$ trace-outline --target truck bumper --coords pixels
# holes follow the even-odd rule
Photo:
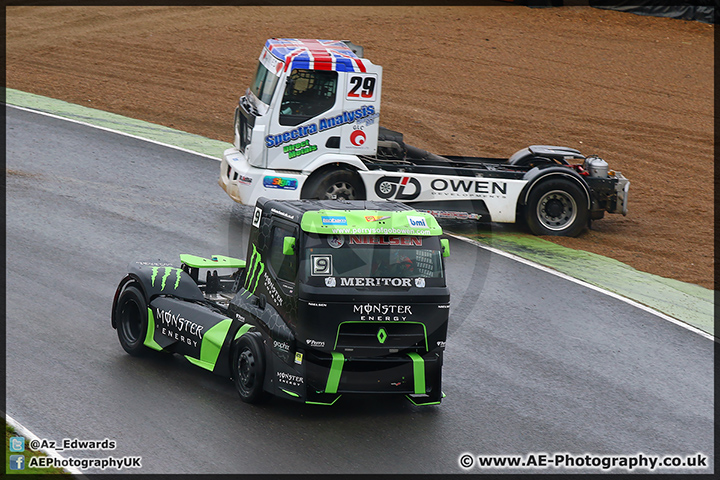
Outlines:
[[[441,383],[442,352],[408,353],[391,356],[369,358],[347,357],[340,353],[305,352],[302,368],[296,368],[293,374],[278,373],[275,395],[306,403],[323,404],[332,404],[343,394],[373,393],[382,394],[403,394],[409,397],[413,403],[418,405],[439,404],[442,398]],[[278,372],[287,370],[288,366],[278,358],[274,358]],[[296,382],[292,385],[285,381],[286,378],[303,378],[302,382]]]
[[[616,186],[617,200],[615,207],[615,211],[624,215],[627,215],[628,209],[628,194],[630,183],[628,179],[618,172],[617,171],[615,175],[618,180],[618,182]]]
[[[300,193],[307,176],[299,172],[278,171],[254,167],[248,163],[246,157],[235,148],[230,148],[224,152],[220,168],[219,184],[234,201],[247,205],[255,205],[258,198],[263,196],[274,199],[291,200],[296,200],[300,198]]]

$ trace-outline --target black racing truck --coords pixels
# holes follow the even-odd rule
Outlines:
[[[233,379],[242,401],[258,403],[270,394],[305,403],[332,404],[344,393],[402,393],[418,406],[441,403],[441,375],[449,312],[449,292],[446,282],[443,257],[449,256],[449,244],[433,216],[394,201],[301,200],[280,202],[261,197],[254,208],[246,261],[219,255],[206,258],[181,254],[179,267],[163,262],[133,262],[116,290],[112,310],[112,326],[116,328],[121,345],[130,355],[144,355],[153,350],[180,354],[199,367]]]

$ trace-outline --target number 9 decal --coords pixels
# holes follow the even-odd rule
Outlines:
[[[255,227],[259,227],[260,222],[262,214],[262,210],[258,207],[255,207],[254,213],[253,215],[252,226]]]
[[[332,255],[311,255],[312,269],[312,276],[332,276]]]
[[[347,88],[347,99],[353,100],[375,101],[375,90],[377,82],[376,75],[354,75],[349,77]]]

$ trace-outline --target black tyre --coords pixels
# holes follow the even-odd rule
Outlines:
[[[303,198],[314,199],[332,199],[361,200],[365,199],[364,185],[359,177],[355,172],[348,170],[334,170],[320,175],[316,178],[311,180],[304,192]]]
[[[241,336],[237,341],[233,356],[233,373],[235,386],[243,402],[250,403],[259,403],[267,399],[268,395],[263,389],[263,385],[265,373],[265,358],[261,335],[257,332],[250,332]]]
[[[147,330],[148,319],[147,302],[141,290],[135,282],[130,282],[123,287],[114,310],[115,315],[117,332],[119,340],[124,350],[131,355],[136,356],[142,356],[147,354],[150,350],[143,343]]]
[[[573,236],[577,236],[588,223],[589,215],[585,193],[581,187],[572,181],[564,179],[547,179],[532,188],[525,209],[525,219],[528,226],[535,235]]]

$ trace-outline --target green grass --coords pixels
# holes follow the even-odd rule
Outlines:
[[[29,462],[31,457],[44,457],[45,455],[39,452],[34,452],[27,447],[27,438],[26,441],[26,448],[24,452],[10,452],[9,443],[10,445],[10,438],[14,436],[19,436],[10,425],[6,424],[6,474],[11,475],[27,475],[50,474],[62,475],[56,478],[65,478],[70,479],[75,478],[61,469],[55,468],[28,468],[27,465]],[[9,459],[11,454],[21,454],[25,456],[25,460],[26,468],[23,470],[10,470],[10,466]]]

